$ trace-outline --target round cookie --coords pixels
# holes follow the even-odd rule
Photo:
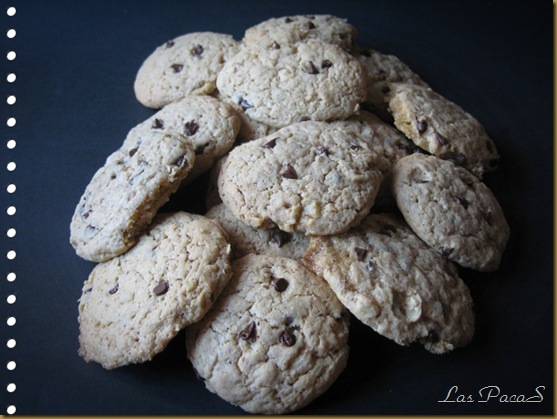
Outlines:
[[[349,330],[349,317],[347,312],[324,281],[312,273],[299,262],[283,257],[264,255],[249,255],[233,262],[233,277],[219,299],[203,319],[186,329],[186,341],[187,355],[198,375],[204,380],[205,386],[225,400],[255,414],[282,414],[292,412],[304,407],[329,388],[346,366],[349,350],[347,343]]]
[[[231,35],[209,32],[193,32],[175,38],[158,47],[148,56],[139,69],[134,82],[134,90],[137,100],[145,106],[157,109],[191,94],[209,94],[215,89],[217,75],[226,61],[239,51],[239,43]]]
[[[463,168],[451,162],[432,156],[421,154],[413,154],[398,161],[393,168],[391,188],[399,208],[407,222],[419,237],[444,256],[464,267],[486,272],[495,270],[499,267],[500,261],[510,235],[510,230],[500,206],[490,189],[475,176]]]
[[[290,125],[269,136],[237,146],[229,154],[221,169],[218,181],[218,188],[222,201],[237,218],[254,228],[272,229],[277,227],[283,231],[322,235],[339,233],[358,223],[371,209],[382,179],[381,172],[376,169],[378,156],[370,150],[368,144],[350,132],[323,122],[309,121]]]
[[[221,203],[211,208],[205,215],[206,217],[218,220],[228,235],[232,248],[233,258],[239,258],[249,254],[268,254],[287,257],[294,259],[301,259],[309,243],[309,239],[304,235],[300,233],[290,233],[284,232],[278,229],[270,230],[256,229],[249,226],[240,221],[229,211],[225,205]]]
[[[135,246],[125,254],[106,262],[96,265],[84,285],[79,304],[80,344],[79,353],[85,360],[99,362],[106,370],[129,364],[148,361],[165,348],[183,327],[199,320],[209,309],[231,277],[230,250],[226,235],[217,222],[201,216],[180,212],[157,216],[147,234],[143,235]]]
[[[70,242],[80,257],[95,262],[105,261],[123,253],[135,244],[139,235],[148,227],[160,207],[167,202],[191,170],[196,157],[193,146],[181,133],[151,132],[130,134],[119,149],[110,155],[103,166],[96,172],[82,195],[73,215],[70,226]]]
[[[367,80],[364,70],[357,60],[337,46],[314,39],[276,48],[244,48],[235,56],[226,62],[217,78],[217,86],[223,100],[240,105],[251,119],[273,127],[281,127],[297,122],[308,120],[324,121],[345,118],[358,111],[360,103],[364,101]]]
[[[368,78],[367,93],[365,105],[373,112],[381,116],[381,118],[393,122],[388,112],[388,108],[386,99],[390,90],[392,83],[401,83],[414,84],[422,86],[427,86],[427,84],[403,62],[396,56],[382,53],[376,50],[357,45],[352,51],[353,56],[361,63],[366,72]]]
[[[353,41],[357,36],[357,29],[346,21],[348,20],[330,15],[295,15],[276,18],[271,18],[247,29],[242,40],[242,45],[268,48],[294,44],[301,41],[312,39],[318,39],[328,43],[336,45],[349,52],[351,50]]]
[[[453,161],[469,170],[481,179],[485,172],[494,170],[499,159],[496,147],[481,124],[475,118],[460,107],[427,87],[410,84],[391,84],[388,107],[394,118],[394,124],[400,130],[419,147],[440,158]]]
[[[196,156],[194,165],[187,177],[188,182],[197,177],[211,167],[217,159],[227,153],[233,146],[241,124],[240,118],[231,106],[212,97],[190,95],[177,102],[167,105],[150,117],[130,130],[128,138],[133,142],[136,136],[148,135],[152,132],[160,132],[179,133],[186,136],[193,144]]]
[[[327,281],[340,300],[357,318],[380,334],[402,345],[419,342],[431,353],[445,353],[469,343],[474,334],[474,317],[472,301],[469,290],[458,274],[456,267],[424,243],[400,220],[389,214],[370,214],[357,226],[342,235],[326,237],[312,237],[304,261],[315,272]]]

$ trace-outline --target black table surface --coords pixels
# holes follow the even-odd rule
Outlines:
[[[109,154],[119,147],[129,129],[154,113],[136,102],[132,84],[139,66],[155,47],[176,36],[195,31],[227,32],[240,40],[246,28],[268,18],[297,14],[331,14],[346,18],[359,30],[358,43],[399,57],[436,90],[475,116],[483,124],[501,151],[500,168],[484,178],[506,213],[512,232],[500,270],[489,274],[460,270],[475,300],[476,332],[472,344],[445,355],[433,355],[418,345],[400,347],[352,318],[348,367],[324,395],[297,413],[318,415],[553,414],[553,63],[553,3],[548,0],[500,1],[366,0],[283,0],[279,1],[169,0],[3,0],[0,10],[1,54],[14,50],[17,55],[13,62],[1,56],[0,149],[1,299],[0,410],[12,405],[20,415],[108,414],[113,415],[240,415],[245,412],[206,390],[186,359],[183,332],[150,362],[109,371],[79,358],[77,310],[82,284],[95,265],[79,258],[69,243],[69,226],[73,210],[90,179]],[[203,178],[173,198],[168,208],[203,213]],[[17,102],[9,106],[4,98],[15,94]],[[14,38],[4,36],[11,27],[17,31]],[[17,9],[12,17],[5,12],[10,5]],[[17,122],[12,128],[5,123],[12,116]],[[17,364],[14,370],[5,369],[10,360]],[[16,385],[15,392],[5,390],[10,382]],[[6,81],[9,73],[17,75],[14,82]],[[15,170],[7,169],[8,162],[16,162]],[[16,185],[16,192],[7,192],[10,184]],[[17,213],[8,215],[8,208],[14,206]],[[474,402],[456,402],[471,396]],[[15,227],[15,237],[5,233]],[[15,348],[5,345],[15,338]]]

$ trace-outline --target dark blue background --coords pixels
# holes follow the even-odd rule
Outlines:
[[[77,303],[82,285],[94,265],[77,257],[69,243],[69,223],[76,205],[89,180],[110,153],[119,147],[129,129],[153,113],[135,101],[132,82],[140,65],[156,46],[178,35],[195,31],[227,32],[240,40],[246,28],[267,18],[293,14],[329,13],[346,18],[359,29],[359,43],[399,56],[436,90],[479,118],[497,144],[502,157],[500,169],[485,179],[500,201],[513,231],[501,269],[491,275],[462,270],[462,275],[472,290],[477,312],[477,333],[472,345],[443,356],[431,355],[419,346],[400,347],[352,320],[351,356],[347,369],[325,394],[298,414],[553,414],[553,54],[553,6],[550,0],[523,1],[341,0],[221,1],[115,0],[79,1],[2,0],[0,11],[0,87],[1,155],[0,180],[1,269],[0,282],[0,368],[10,359],[18,362],[15,371],[0,371],[0,410],[15,404],[18,414],[38,415],[85,414],[240,414],[244,413],[212,394],[196,378],[184,354],[183,333],[150,363],[107,371],[78,357]],[[542,403],[438,403],[455,384],[461,394],[476,395],[483,386],[497,385],[504,393],[534,395],[536,386],[546,386]],[[202,211],[203,180],[175,197],[168,208]],[[9,108],[2,98],[15,93],[18,102]],[[3,51],[16,50],[17,60],[8,63]],[[3,123],[10,115],[17,118],[16,126],[8,129]],[[17,74],[16,83],[8,84],[4,76],[11,71]],[[11,226],[18,230],[15,238],[7,238],[4,233]],[[3,342],[15,337],[18,346],[9,350]],[[18,36],[10,40],[3,35],[13,26]],[[8,18],[4,10],[14,4],[17,15]],[[4,169],[9,160],[18,163],[14,173]],[[5,384],[12,382],[18,386],[14,393],[6,393]],[[14,216],[6,216],[6,208],[14,204],[18,210]],[[18,253],[13,261],[3,257],[10,248]],[[9,137],[18,141],[15,150],[5,147]],[[18,191],[8,195],[5,184],[15,183]],[[18,318],[15,327],[5,325],[9,315]],[[17,303],[8,306],[6,296],[16,294]],[[12,271],[18,275],[13,283],[4,278]]]

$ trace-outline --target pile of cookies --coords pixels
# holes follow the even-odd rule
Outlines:
[[[196,373],[211,392],[251,413],[279,414],[297,411],[327,390],[348,363],[349,320],[353,316],[374,331],[404,346],[417,342],[433,353],[445,353],[470,343],[474,332],[473,304],[469,289],[460,277],[458,266],[485,272],[497,270],[509,236],[509,227],[494,195],[482,180],[485,173],[495,169],[498,158],[497,148],[477,119],[439,94],[398,58],[356,44],[357,30],[344,19],[328,15],[275,17],[247,29],[240,42],[226,34],[199,32],[182,35],[158,47],[139,68],[133,89],[139,102],[158,111],[130,131],[120,147],[94,175],[79,202],[71,222],[71,243],[80,257],[98,263],[85,282],[79,303],[80,355],[109,369],[150,360],[182,330],[186,329],[186,353]],[[162,213],[161,208],[179,188],[185,192],[201,176],[207,181],[206,214]]]

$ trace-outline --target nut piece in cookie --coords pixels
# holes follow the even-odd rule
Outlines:
[[[473,174],[449,161],[423,154],[413,154],[398,161],[393,167],[391,183],[391,189],[399,208],[407,222],[419,237],[444,256],[464,267],[486,272],[495,270],[499,267],[500,261],[510,235],[510,229],[502,210],[492,191]]]
[[[238,146],[231,151],[222,166],[218,181],[218,189],[223,202],[238,219],[254,228],[272,229],[277,228],[283,231],[322,235],[339,233],[346,230],[364,218],[372,207],[383,176],[378,168],[379,157],[372,151],[367,143],[347,130],[322,122],[309,121],[290,125],[268,136]]]
[[[493,141],[488,135],[485,129],[475,118],[460,107],[429,88],[413,84],[392,84],[388,99],[389,111],[393,114],[395,126],[400,130],[419,147],[436,156],[446,160],[450,160],[470,171],[480,178],[487,172],[495,170],[499,157],[496,147]]]
[[[129,135],[120,148],[109,156],[103,166],[94,175],[76,207],[70,226],[70,242],[80,257],[95,262],[105,261],[123,253],[135,244],[139,235],[148,227],[160,207],[166,203],[189,173],[195,161],[195,152],[191,142],[182,134],[153,131],[142,134]]]
[[[79,353],[85,360],[99,362],[106,370],[129,364],[148,361],[165,348],[181,329],[203,317],[231,277],[230,250],[226,234],[217,222],[198,215],[179,212],[157,216],[148,232],[140,238],[137,244],[125,254],[108,261],[96,265],[84,285],[79,303],[80,343]]]
[[[326,280],[342,303],[362,322],[380,334],[402,345],[408,345],[414,342],[421,342],[427,350],[434,353],[444,353],[465,345],[472,339],[474,331],[474,316],[470,293],[466,285],[459,277],[456,267],[420,240],[403,221],[390,214],[371,214],[357,226],[342,235],[323,237],[312,237],[304,261],[315,272]]]
[[[365,100],[367,81],[364,69],[358,61],[339,47],[314,39],[290,45],[285,45],[280,48],[244,48],[235,56],[226,62],[217,78],[217,86],[222,100],[240,106],[251,119],[269,126],[280,128],[296,122],[308,120],[325,121],[345,118],[357,112],[359,108],[359,104]]]
[[[217,301],[204,318],[186,329],[186,346],[188,358],[208,389],[227,401],[255,414],[283,414],[293,412],[305,406],[328,389],[345,368],[348,356],[349,315],[323,279],[313,274],[299,262],[287,258],[267,255],[249,255],[233,262],[233,277]]]
[[[346,19],[330,15],[295,15],[269,19],[247,29],[241,44],[251,47],[275,48],[276,49],[282,48],[282,46],[294,44],[301,41],[312,39],[318,39],[324,42],[336,45],[349,52],[351,50],[353,41],[357,36],[357,31],[355,27],[348,23]]]
[[[215,90],[217,75],[226,61],[239,51],[239,43],[231,35],[209,32],[195,32],[180,36],[166,42],[158,47],[148,56],[139,69],[134,84],[134,92],[139,102],[148,107],[158,109],[170,103],[181,99],[185,96],[192,94],[202,95],[211,93]]]

